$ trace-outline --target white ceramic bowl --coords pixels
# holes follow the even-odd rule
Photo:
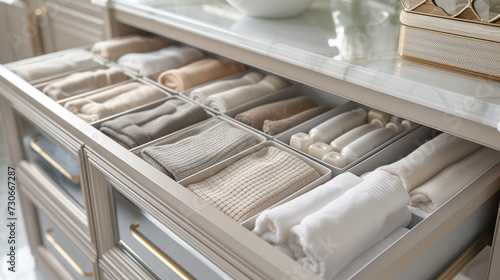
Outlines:
[[[255,17],[268,18],[283,18],[296,16],[308,8],[315,0],[225,0],[232,6],[249,16]]]

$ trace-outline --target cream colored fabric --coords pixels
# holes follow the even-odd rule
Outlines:
[[[446,133],[442,133],[433,139],[427,142],[411,153],[407,156],[396,162],[378,168],[378,170],[384,170],[394,175],[399,178],[408,192],[421,185],[430,179],[442,170],[452,164],[458,161],[482,147],[480,145],[463,139]]]
[[[182,46],[174,45],[151,52],[139,53],[129,53],[120,57],[117,62],[122,65],[134,71],[140,75],[148,76],[170,69],[176,68],[204,58],[204,53],[197,49],[189,46]]]
[[[123,55],[128,53],[147,52],[159,49],[170,45],[174,42],[166,40],[160,37],[156,37],[133,35],[119,37],[108,40],[97,42],[91,47],[91,52],[98,56],[102,57],[109,60],[116,60]]]
[[[92,59],[92,55],[86,51],[76,51],[78,52],[73,52],[60,56],[40,61],[11,68],[9,69],[25,80],[31,82],[54,76],[60,75],[80,69],[99,65]]]
[[[287,87],[288,83],[280,77],[273,75],[268,75],[256,84],[248,85],[235,88],[226,91],[211,95],[207,100],[207,105],[216,111],[222,113],[243,104],[262,97],[269,95]]]
[[[142,84],[138,82],[132,82],[126,84],[96,93],[92,95],[69,101],[64,105],[66,108],[87,122],[93,122],[101,119],[157,100],[166,97],[165,93],[153,86]]]
[[[251,72],[247,74],[240,78],[218,81],[202,87],[196,89],[191,92],[189,96],[195,101],[205,105],[208,97],[214,94],[228,90],[238,87],[246,85],[255,84],[259,82],[264,76],[257,72]]]
[[[274,147],[266,147],[241,159],[230,165],[220,172],[200,182],[188,185],[187,188],[206,201],[223,212],[236,221],[241,223],[271,206],[314,181],[320,177],[317,171],[300,159],[290,153]]]
[[[418,207],[429,214],[434,211],[466,186],[489,167],[500,160],[500,152],[486,147],[483,147],[459,161],[447,167],[441,171],[435,176],[423,184],[413,189],[410,193],[411,198],[410,205]]]
[[[180,68],[167,70],[159,75],[158,80],[159,83],[169,88],[179,92],[213,80],[235,74],[245,70],[245,66],[239,63],[230,61],[224,61],[213,58],[208,58],[199,60],[184,66]]]
[[[122,71],[116,68],[108,68],[106,69],[100,69],[92,71],[85,71],[72,74],[60,80],[50,83],[41,90],[54,100],[61,100],[78,94],[87,92],[124,81],[128,78]]]
[[[330,108],[322,106],[316,106],[318,107],[311,108],[298,113],[286,118],[278,120],[265,120],[262,127],[262,131],[270,135],[276,135],[282,132],[300,124],[321,114],[329,110]]]

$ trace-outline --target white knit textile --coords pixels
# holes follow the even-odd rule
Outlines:
[[[194,47],[174,45],[151,52],[141,53],[129,53],[122,56],[117,60],[118,63],[126,67],[131,69],[140,75],[148,76],[166,70],[179,67],[201,59],[205,56],[204,53]]]
[[[250,72],[239,78],[219,81],[201,87],[194,90],[190,93],[189,97],[195,101],[200,103],[206,105],[208,97],[214,94],[222,92],[238,87],[248,85],[255,84],[262,80],[264,76],[257,72]]]
[[[400,160],[391,164],[377,168],[380,170],[384,170],[398,177],[402,182],[408,192],[424,183],[448,166],[460,160],[480,148],[480,145],[460,138],[446,133],[442,133],[433,139],[425,143],[407,156]]]
[[[280,77],[273,75],[268,75],[256,84],[248,85],[235,88],[209,96],[207,100],[207,105],[214,110],[222,113],[243,104],[251,101],[274,93],[288,86],[288,83]]]
[[[141,154],[146,161],[164,173],[178,181],[209,167],[225,159],[237,154],[254,145],[257,144],[257,140],[249,133],[218,119],[212,119],[205,123],[184,131],[166,137],[162,144],[158,146],[148,147],[142,150]]]
[[[486,147],[483,147],[459,161],[447,167],[422,185],[410,191],[411,201],[409,205],[417,207],[428,213],[435,211],[440,206],[466,186],[489,167],[500,160],[500,152]]]
[[[296,198],[276,207],[263,211],[257,218],[253,232],[268,242],[277,244],[286,242],[290,228],[300,223],[303,218],[310,214],[314,213],[332,201],[338,198],[348,190],[364,180],[352,174],[347,172],[339,175],[322,185]]]
[[[331,279],[356,257],[400,227],[406,227],[411,219],[411,214],[407,206],[410,197],[398,179],[384,171],[374,171],[365,177],[364,181],[347,191],[341,196],[328,204],[318,211],[304,218],[299,225],[292,227],[289,234],[289,246],[293,251],[298,262],[324,279]]]
[[[187,188],[236,221],[241,223],[268,208],[321,177],[318,172],[299,158],[286,151],[270,146],[261,149],[240,159],[220,172],[200,182],[188,185]]]

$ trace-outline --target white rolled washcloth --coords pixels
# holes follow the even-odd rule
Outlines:
[[[263,211],[256,220],[256,223],[253,232],[268,242],[276,244],[282,243],[287,240],[290,228],[300,223],[303,218],[319,210],[326,205],[339,197],[352,187],[364,180],[351,173],[343,173],[322,185],[296,198],[274,208]]]
[[[298,262],[324,279],[331,279],[360,254],[382,240],[397,228],[407,226],[411,219],[411,214],[407,206],[410,197],[398,179],[384,171],[374,171],[364,177],[364,181],[347,191],[341,196],[316,212],[305,217],[300,224],[291,228],[289,235],[289,246]]]
[[[216,111],[221,112],[225,112],[240,105],[276,92],[288,86],[288,83],[283,79],[274,75],[268,75],[256,84],[248,85],[235,88],[226,91],[211,95],[207,100],[207,105]]]
[[[422,145],[407,156],[391,164],[379,167],[377,170],[384,170],[399,178],[408,192],[424,183],[448,166],[458,161],[477,150],[482,146],[480,145],[446,133],[443,133]]]
[[[410,205],[417,207],[428,213],[435,211],[440,206],[457,193],[489,167],[500,160],[500,152],[486,147],[483,147],[468,156],[444,169],[435,176],[420,186],[410,191],[411,200]]]
[[[250,72],[239,78],[219,81],[210,84],[193,90],[190,94],[190,98],[199,103],[206,105],[208,97],[214,94],[226,91],[234,88],[243,86],[248,85],[255,84],[262,80],[264,76],[262,74],[255,72]]]
[[[117,60],[118,63],[126,67],[131,69],[140,75],[148,76],[170,69],[176,68],[204,58],[204,53],[194,47],[186,46],[173,45],[155,51],[143,53],[129,53],[122,56]]]

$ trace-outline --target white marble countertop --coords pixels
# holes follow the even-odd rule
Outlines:
[[[308,10],[297,17],[285,19],[262,19],[247,17],[221,0],[116,0],[110,1],[94,0],[94,2],[110,6],[126,12],[154,19],[167,20],[172,24],[210,38],[292,64],[340,79],[449,114],[461,117],[500,130],[500,82],[402,59],[397,53],[399,37],[401,3],[396,0],[316,0]]]

